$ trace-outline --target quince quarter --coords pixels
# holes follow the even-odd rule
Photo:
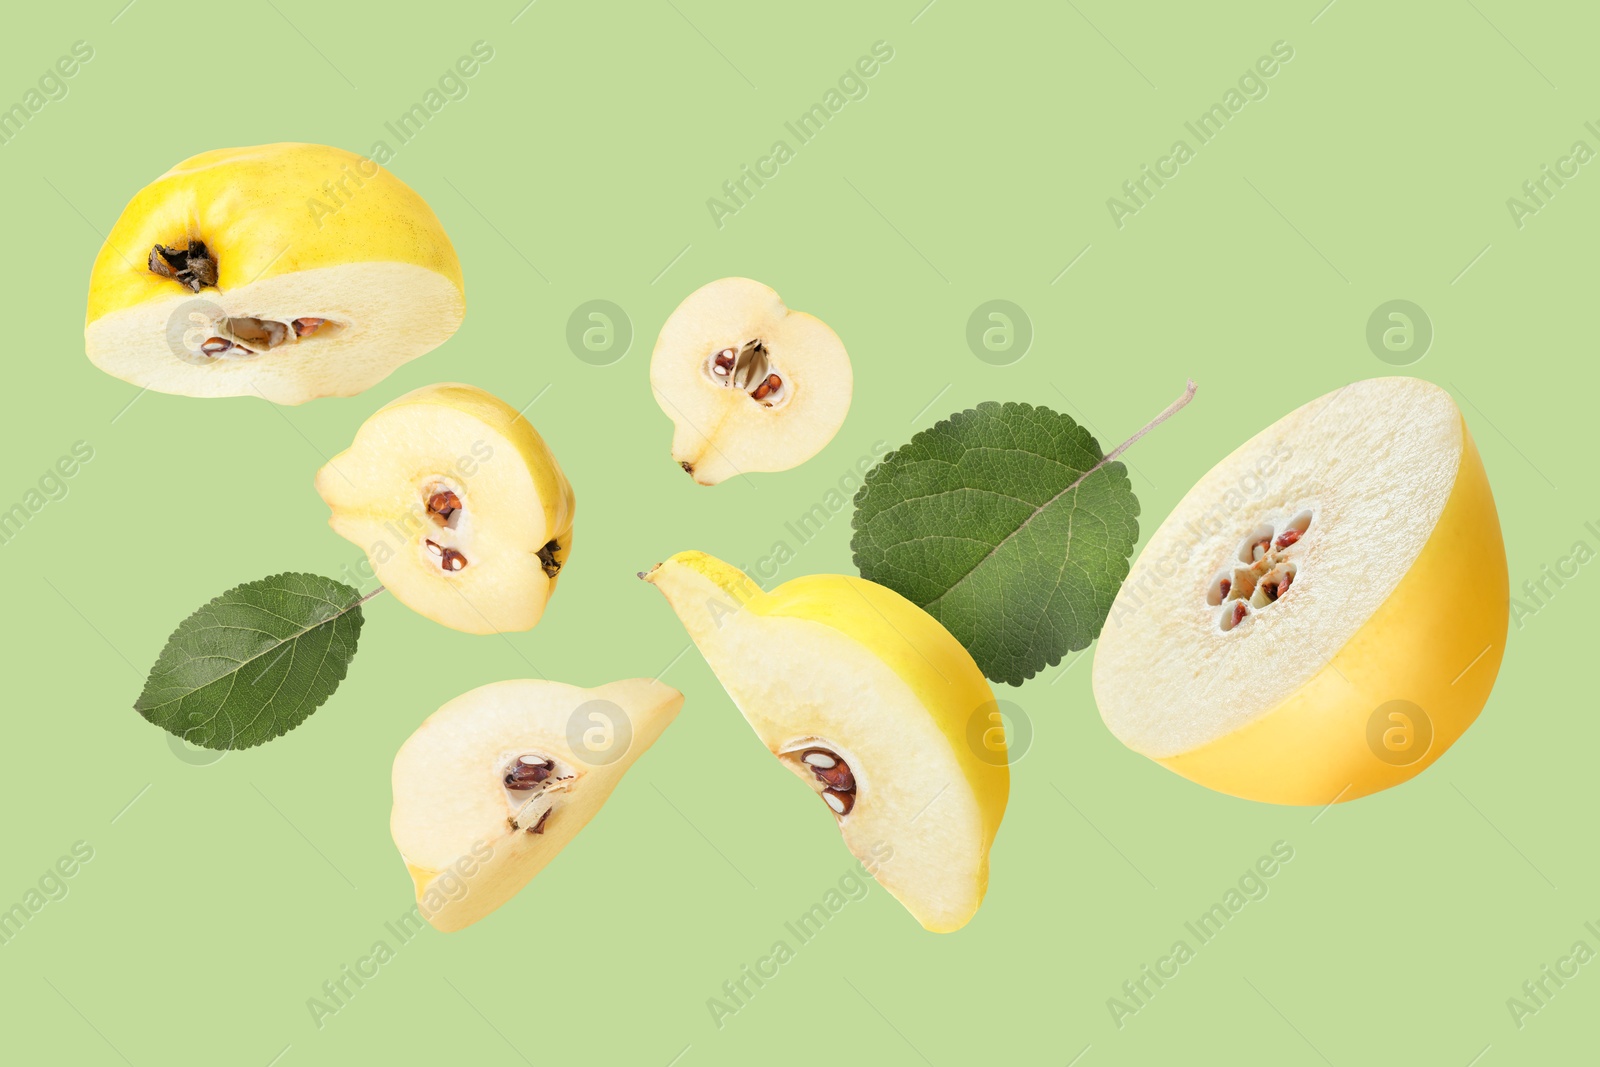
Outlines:
[[[575,495],[554,456],[532,425],[506,402],[475,386],[444,382],[413,391],[384,406],[361,426],[350,448],[336,456],[317,472],[316,489],[330,508],[329,526],[367,552],[377,580],[412,610],[453,629],[479,634],[527,630],[538,624],[572,547]]]
[[[597,813],[626,772],[674,719],[684,700],[676,690],[650,679],[629,679],[590,689],[544,680],[511,680],[479,687],[448,702],[426,720],[398,751],[393,768],[392,836],[411,875],[422,915],[441,932],[463,929],[499,908],[536,876]]]
[[[997,705],[987,682],[967,651],[931,616],[892,590],[862,579],[835,574],[796,578],[766,594],[740,570],[701,552],[683,552],[640,576],[661,590],[739,710],[774,756],[820,798],[851,851],[926,929],[938,932],[956,931],[974,916],[987,890],[990,850],[1006,806],[1010,775],[1003,744],[976,745],[972,740],[974,722],[991,727]]]

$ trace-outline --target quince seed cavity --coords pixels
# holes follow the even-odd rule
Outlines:
[[[823,787],[821,795],[835,815],[842,818],[850,813],[856,800],[856,782],[852,771],[847,762],[832,750],[818,746],[812,746],[799,751],[800,762]]]
[[[545,823],[554,807],[557,793],[567,790],[575,779],[574,775],[558,775],[555,759],[536,753],[525,753],[514,758],[503,772],[503,783],[508,792],[508,799],[516,807],[506,821],[511,830],[524,830],[529,833],[543,834]]]
[[[549,778],[554,770],[554,761],[546,757],[531,754],[520,756],[507,768],[503,779],[507,788],[518,790],[531,789]]]
[[[767,407],[772,407],[783,387],[784,379],[772,369],[771,353],[763,339],[752,339],[739,348],[726,347],[712,353],[706,364],[706,371],[714,383],[738,388]]]
[[[440,526],[450,525],[452,517],[463,507],[457,493],[447,489],[432,492],[427,500],[426,509],[433,522]]]
[[[1312,511],[1306,510],[1297,514],[1278,529],[1266,524],[1258,526],[1241,542],[1236,556],[1243,566],[1234,566],[1231,578],[1225,573],[1213,579],[1205,599],[1209,606],[1222,606],[1218,624],[1224,632],[1232,632],[1251,614],[1278,602],[1290,589],[1297,577],[1299,564],[1294,559],[1301,554],[1293,550],[1302,543],[1312,523]]]
[[[213,358],[229,355],[237,357],[250,357],[276,348],[292,340],[297,341],[311,337],[329,323],[326,318],[303,317],[287,322],[250,316],[222,317],[208,324],[214,333],[199,345],[198,352]]]
[[[732,374],[733,384],[743,390],[750,390],[754,383],[764,380],[768,374],[769,366],[768,351],[761,340],[756,339],[748,342],[740,349],[735,361]]]

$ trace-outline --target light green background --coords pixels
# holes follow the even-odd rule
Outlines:
[[[960,934],[928,935],[881,889],[848,906],[721,1030],[705,1004],[852,867],[822,808],[767,759],[661,600],[633,572],[686,547],[753,565],[862,455],[986,398],[1043,402],[1085,419],[1109,448],[1197,379],[1199,399],[1129,454],[1147,533],[1215,459],[1291,408],[1351,380],[1391,372],[1365,342],[1367,317],[1386,300],[1414,300],[1433,321],[1432,349],[1410,369],[1456,394],[1482,449],[1501,511],[1514,589],[1595,537],[1593,259],[1600,181],[1590,163],[1519,229],[1505,202],[1600,120],[1592,11],[1506,2],[1187,5],[811,3],[793,9],[706,0],[613,4],[505,3],[332,8],[299,0],[223,5],[102,1],[17,8],[0,39],[0,102],[16,101],[78,39],[95,55],[0,153],[9,403],[0,427],[0,506],[10,507],[80,439],[95,456],[0,552],[8,611],[2,905],[18,901],[78,840],[95,855],[0,953],[8,1062],[169,1064],[886,1062],[1405,1064],[1556,1064],[1593,1057],[1600,964],[1590,964],[1519,1030],[1505,1003],[1600,921],[1600,863],[1595,854],[1594,564],[1514,628],[1497,688],[1480,722],[1435,768],[1407,786],[1324,813],[1249,803],[1205,791],[1123,749],[1101,725],[1080,659],[1002,694],[1032,721],[981,912]],[[100,239],[136,189],[205,148],[297,139],[368,151],[381,138],[398,150],[391,167],[434,205],[465,264],[470,312],[457,337],[359,397],[294,407],[146,394],[95,370],[81,354],[83,288]],[[204,766],[183,762],[130,705],[176,621],[226,586],[289,568],[339,575],[360,553],[329,531],[310,475],[385,400],[438,379],[473,382],[528,410],[576,485],[579,506],[573,562],[541,627],[503,639],[455,634],[382,597],[372,604],[348,681],[319,713],[284,740]],[[583,684],[663,671],[688,704],[589,829],[517,900],[466,933],[419,935],[319,1030],[305,1001],[383,938],[411,891],[387,832],[391,756],[424,715],[468,687],[536,672]],[[732,273],[758,277],[839,331],[856,365],[856,401],[838,438],[803,468],[700,489],[668,461],[669,426],[646,386],[649,348],[666,314],[695,286]],[[1296,850],[1269,888],[1119,1031],[1106,1004],[1280,839]],[[1119,230],[1105,203],[1205,110],[1281,39],[1295,54],[1226,128]],[[625,358],[598,368],[567,349],[567,317],[592,298],[624,307],[636,334]],[[1023,307],[1035,336],[1021,361],[993,367],[968,350],[967,317],[991,298]],[[384,130],[480,39],[495,56],[408,146]],[[809,145],[783,130],[880,39],[895,55]],[[796,157],[719,230],[705,200],[782,138]],[[848,512],[798,550],[785,575],[850,570]]]

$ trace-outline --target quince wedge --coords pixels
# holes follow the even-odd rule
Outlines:
[[[547,680],[513,680],[485,685],[458,696],[438,709],[404,742],[393,763],[391,833],[412,878],[421,915],[440,931],[460,930],[495,911],[535,877],[598,812],[626,772],[672,722],[684,701],[680,692],[650,679],[628,679],[589,689]]]
[[[366,552],[376,579],[412,610],[453,629],[479,635],[528,630],[538,623],[572,549],[575,493],[548,446],[526,418],[501,399],[471,384],[441,383],[417,389],[390,402],[361,424],[350,447],[333,458],[316,474],[316,489],[330,509],[329,526]]]
[[[661,590],[731,698],[768,750],[824,800],[852,854],[929,930],[948,933],[965,925],[978,909],[987,888],[990,850],[1008,801],[1009,771],[1003,744],[974,742],[975,732],[992,740],[998,719],[994,694],[970,655],[934,618],[892,590],[860,578],[823,574],[796,578],[767,593],[736,567],[701,552],[682,552],[640,576]]]

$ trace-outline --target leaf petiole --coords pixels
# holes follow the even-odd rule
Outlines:
[[[1197,390],[1197,385],[1192,379],[1188,379],[1185,391],[1182,395],[1142,428],[1105,456],[1093,467],[1088,470],[1060,495],[1064,495],[1074,489],[1095,472],[1113,461],[1152,430],[1187,405],[1193,398]]]

